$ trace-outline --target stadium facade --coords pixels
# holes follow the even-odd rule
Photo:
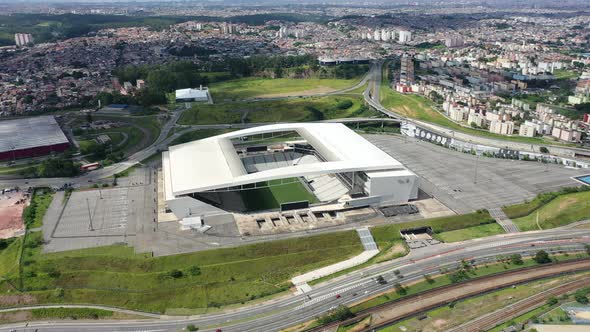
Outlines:
[[[53,116],[40,116],[13,120],[0,121],[0,160],[11,160],[51,154],[65,151],[69,148],[70,143]]]
[[[180,220],[199,217],[209,224],[234,212],[235,202],[240,195],[248,195],[251,189],[281,184],[287,179],[299,181],[314,195],[318,198],[319,204],[338,204],[347,209],[359,207],[400,204],[416,198],[418,194],[418,177],[399,162],[341,123],[293,123],[261,126],[227,133],[171,147],[163,153],[163,190],[167,209]],[[221,197],[237,192],[241,193],[226,199]],[[300,202],[285,202],[301,207]]]

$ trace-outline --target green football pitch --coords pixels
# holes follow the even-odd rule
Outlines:
[[[245,190],[241,192],[241,196],[247,210],[249,211],[266,210],[279,208],[282,203],[308,200],[310,203],[314,203],[318,202],[317,198],[305,188],[303,184],[296,178],[287,178],[289,179],[277,180],[269,181],[268,187]],[[264,185],[259,183],[257,186]]]

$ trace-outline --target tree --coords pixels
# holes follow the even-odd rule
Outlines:
[[[523,265],[524,263],[523,259],[522,261],[522,256],[520,254],[514,253],[516,254],[511,255],[511,262],[516,265]]]
[[[319,318],[318,317],[318,322],[322,325],[337,321],[343,321],[349,318],[355,317],[354,316],[354,315],[350,310],[349,308],[343,305],[339,305],[336,309],[330,311],[326,314]]]
[[[549,152],[548,148],[547,148],[543,146],[539,148],[539,151],[542,153],[549,153]]]
[[[579,303],[582,304],[588,304],[589,302],[586,292],[584,289],[580,289],[582,290],[578,290],[574,295],[575,300]]]
[[[69,177],[77,175],[79,173],[79,169],[71,160],[67,160],[59,158],[51,158],[43,161],[37,168],[37,175],[40,177]]]
[[[186,330],[189,331],[197,331],[200,329],[193,324],[189,324],[188,326],[187,324]]]
[[[400,296],[403,296],[407,294],[407,289],[402,285],[400,283],[396,283],[395,286],[396,293]]]
[[[544,264],[549,263],[551,262],[551,258],[550,258],[548,253],[547,252],[543,250],[538,250],[533,259],[539,264]]]
[[[552,306],[558,303],[559,302],[557,298],[553,296],[549,298],[548,297],[547,304],[551,306]]]

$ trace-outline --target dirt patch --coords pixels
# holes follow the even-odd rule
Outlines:
[[[328,93],[336,91],[338,91],[339,90],[331,88],[329,87],[321,86],[316,88],[307,90],[291,92],[268,94],[259,95],[253,98],[259,99],[257,98],[273,98],[284,97],[303,96],[307,96]]]
[[[560,202],[559,207],[559,209],[563,209],[572,205],[578,203],[578,199],[573,197],[570,197]]]
[[[36,297],[32,295],[26,294],[23,294],[19,295],[0,295],[0,306],[5,307],[11,307],[19,305],[31,304],[35,304],[38,302]]]
[[[400,243],[396,243],[385,253],[380,257],[379,256],[379,261],[383,261],[398,257],[407,254],[407,251],[405,247]]]
[[[22,217],[24,208],[28,205],[29,199],[29,194],[21,191],[11,190],[13,191],[2,193],[2,189],[0,189],[0,238],[8,238],[13,237],[17,233],[25,229]]]
[[[31,320],[32,316],[31,312],[29,311],[12,311],[14,312],[10,312],[0,313],[0,322],[5,323],[16,322],[27,321]]]
[[[437,329],[441,328],[446,325],[447,325],[448,321],[443,319],[437,319],[432,322],[433,327]]]

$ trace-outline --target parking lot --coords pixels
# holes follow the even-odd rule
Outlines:
[[[519,161],[482,157],[478,157],[448,149],[430,143],[397,136],[375,135],[365,135],[367,139],[402,163],[420,177],[420,188],[440,201],[448,207],[458,213],[465,213],[484,208],[490,208],[519,203],[532,198],[541,192],[557,190],[562,187],[580,185],[570,177],[589,173],[587,171],[567,168],[557,165],[547,165],[529,161]]]
[[[150,180],[149,174],[146,170],[141,170],[131,177],[134,181],[122,186],[74,191],[66,201],[63,192],[59,192],[50,206],[44,220],[44,237],[48,243],[45,247],[46,251],[51,252],[84,248],[122,243],[134,245],[138,231],[153,231],[153,218],[155,206],[153,199],[153,184]]]

